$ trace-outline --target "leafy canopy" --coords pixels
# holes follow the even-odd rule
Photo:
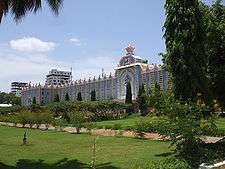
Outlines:
[[[166,50],[167,54],[163,55],[165,64],[172,76],[173,86],[175,97],[183,101],[194,100],[196,99],[198,93],[202,93],[206,98],[208,80],[206,77],[206,65],[207,59],[205,56],[204,43],[205,34],[203,20],[203,15],[200,9],[198,0],[166,0],[165,8],[166,10],[166,20],[164,26],[165,32],[164,37],[166,41]]]
[[[0,24],[4,15],[5,17],[9,12],[14,16],[14,20],[17,22],[21,20],[24,17],[30,12],[31,12],[35,13],[42,8],[42,5],[44,0],[1,0],[0,3]],[[58,15],[59,10],[62,6],[63,2],[63,0],[46,0],[46,1],[48,5],[55,15]]]

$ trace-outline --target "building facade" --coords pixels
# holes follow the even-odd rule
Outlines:
[[[21,92],[23,88],[28,86],[28,83],[20,82],[12,82],[11,85],[11,93],[15,94],[16,96],[21,97]]]
[[[46,75],[46,80],[45,84],[48,85],[61,85],[70,84],[72,80],[72,70],[71,72],[67,71],[58,71],[57,69],[53,69],[48,73],[50,74]]]
[[[22,102],[25,106],[31,104],[34,97],[36,98],[37,103],[41,103],[46,104],[54,101],[55,96],[58,95],[61,101],[65,100],[65,97],[68,92],[70,100],[76,100],[79,92],[81,92],[83,100],[89,100],[91,97],[90,92],[95,90],[97,99],[102,100],[109,99],[124,100],[126,95],[126,83],[129,81],[131,84],[132,91],[132,95],[133,99],[137,98],[139,86],[143,83],[146,87],[146,91],[148,95],[151,88],[156,84],[160,85],[161,90],[166,91],[170,88],[169,77],[168,72],[162,69],[161,65],[152,64],[148,64],[148,61],[141,58],[137,56],[135,56],[134,52],[135,48],[131,46],[126,48],[126,55],[122,57],[118,65],[115,69],[114,75],[111,73],[107,76],[103,74],[102,76],[90,78],[87,80],[81,80],[73,81],[69,84],[61,85],[48,85],[48,82],[45,86],[37,85],[30,85],[22,90]]]

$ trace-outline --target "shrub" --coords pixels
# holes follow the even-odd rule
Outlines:
[[[40,117],[41,115],[41,120],[44,125],[45,123],[46,129],[48,129],[50,125],[54,123],[54,119],[52,115],[48,112],[45,112],[39,115]]]
[[[21,111],[27,109],[25,107],[17,105],[10,107],[0,107],[0,115],[4,115],[17,113]]]
[[[136,132],[151,132],[156,133],[161,131],[162,133],[162,130],[167,130],[168,119],[166,116],[159,116],[161,117],[155,116],[150,116],[145,118],[140,120],[141,121],[136,122],[135,127],[134,127]]]
[[[91,134],[91,130],[95,128],[96,128],[96,124],[91,122],[87,122],[89,123],[85,123],[84,122],[83,127],[87,129],[88,133]]]
[[[121,119],[126,117],[127,116],[126,109],[131,105],[127,105],[123,103],[121,103],[110,101],[101,101],[91,102],[87,101],[89,102],[82,102],[79,104],[78,105],[78,110],[85,113],[85,114],[90,121],[99,121],[106,120]]]
[[[176,154],[181,158],[188,162],[188,164],[194,168],[199,166],[202,154],[203,153],[200,145],[202,144],[201,136],[206,134],[211,133],[211,131],[215,130],[215,125],[213,119],[209,116],[205,116],[206,108],[194,103],[185,103],[176,101],[171,104],[166,104],[163,110],[168,116],[168,121],[169,122],[165,123],[164,130],[158,130],[159,134],[168,136],[172,140],[172,144],[176,146]]]
[[[115,124],[113,124],[112,129],[113,130],[121,130],[122,129],[122,125],[117,123]]]
[[[55,119],[52,121],[52,125],[59,129],[61,131],[62,131],[62,127],[67,125],[67,121],[66,120],[62,118],[57,118],[59,119]]]
[[[165,159],[156,161],[148,162],[150,163],[140,165],[136,165],[130,169],[191,169],[191,168],[188,164],[187,162],[174,158],[169,158]]]
[[[3,122],[8,122],[16,124],[14,125],[17,126],[15,125],[19,123],[19,122],[18,118],[14,115],[1,115],[0,117],[0,121]]]
[[[84,126],[84,124],[86,121],[82,113],[78,112],[73,112],[69,113],[70,122],[74,128],[75,127],[76,127],[76,131],[78,135],[80,133],[80,129]]]
[[[140,112],[142,116],[146,116],[148,114],[148,110],[147,97],[144,84],[143,84],[139,86],[138,97],[137,96],[137,101]]]
[[[51,113],[55,116],[61,116],[65,114],[66,112],[70,112],[74,110],[75,110],[74,105],[73,106],[72,102],[57,102],[59,103],[54,103],[47,105],[47,109],[49,109]],[[67,118],[66,120],[68,120]]]
[[[201,119],[200,123],[200,127],[201,129],[202,135],[209,135],[214,136],[218,134],[218,130],[217,127],[214,122],[210,121],[214,119],[206,120],[208,119]]]
[[[55,116],[61,116],[69,122],[69,118],[68,114],[71,112],[80,112],[90,121],[97,121],[106,120],[121,119],[127,117],[126,108],[131,106],[133,105],[127,105],[127,104],[110,101],[78,101],[75,102],[63,102],[51,104],[47,106],[54,115]]]
[[[54,102],[60,102],[59,94],[56,94],[54,98]]]
[[[168,115],[167,114],[164,110],[164,108],[174,103],[174,95],[172,93],[168,92],[161,92],[159,88],[156,86],[158,86],[157,84],[153,91],[152,89],[150,92],[150,96],[148,97],[148,101],[149,111],[154,114],[158,116],[164,115]]]
[[[104,129],[111,129],[113,127],[110,125],[104,125]]]
[[[34,112],[41,113],[47,110],[48,109],[44,106],[42,106],[38,104],[33,104],[29,106],[28,109],[32,112]]]
[[[31,124],[35,123],[33,121],[34,119],[32,117],[32,113],[31,112],[27,110],[28,111],[24,111],[17,114],[16,117],[18,119],[18,123],[22,124],[23,128],[26,124],[30,124],[33,123]]]

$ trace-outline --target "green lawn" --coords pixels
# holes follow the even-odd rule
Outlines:
[[[61,132],[45,131],[36,130],[32,129],[28,131],[29,135],[29,145],[25,146],[21,146],[24,130],[26,129],[13,128],[0,126],[0,169],[70,169],[86,168],[84,167],[78,167],[85,164],[89,164],[92,157],[92,149],[94,136],[83,134],[73,134]],[[166,158],[162,155],[171,152],[168,147],[170,143],[166,142],[128,138],[111,137],[97,136],[97,162],[100,167],[98,169],[106,169],[129,168],[134,165],[148,162],[149,161]],[[17,168],[13,167],[17,165]]]
[[[218,128],[224,130],[225,132],[225,118],[221,118],[219,119],[218,119],[216,123]]]
[[[96,126],[99,128],[113,128],[113,126],[118,125],[123,129],[125,129],[135,126],[135,123],[139,121],[143,118],[144,118],[146,117],[142,117],[138,114],[133,114],[135,115],[132,115],[125,119],[119,120],[104,121],[100,122],[96,122]],[[225,131],[225,118],[220,118],[216,120],[216,124],[218,128],[219,129]]]
[[[96,126],[100,128],[103,127],[101,128],[105,128],[109,127],[109,128],[114,126],[117,125],[121,126],[122,129],[126,129],[130,127],[133,127],[136,123],[137,122],[142,118],[144,118],[139,115],[140,114],[136,114],[132,115],[125,119],[117,120],[112,120],[106,121],[96,122]]]

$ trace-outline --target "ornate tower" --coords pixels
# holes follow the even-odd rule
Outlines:
[[[136,57],[134,51],[135,49],[136,48],[130,45],[125,49],[126,51],[126,55],[122,57],[117,68],[115,69],[116,71],[115,76],[116,74],[118,90],[117,91],[117,98],[122,100],[125,99],[126,93],[126,84],[129,80],[130,81],[132,90],[132,95],[133,99],[136,99],[137,98],[139,86],[142,82],[142,72],[143,68],[147,67],[147,65],[146,61],[137,56]]]

